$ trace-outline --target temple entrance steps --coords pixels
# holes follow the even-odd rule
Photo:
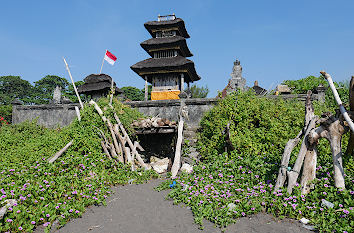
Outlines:
[[[183,132],[184,140],[182,158],[182,164],[187,163],[191,165],[194,165],[200,158],[199,152],[197,150],[197,130],[200,128],[197,126],[191,126],[185,125],[185,128]]]

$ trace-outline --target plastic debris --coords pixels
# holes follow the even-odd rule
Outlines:
[[[333,208],[334,206],[334,204],[324,199],[322,199],[322,204],[321,204],[324,208],[324,206],[328,208]]]
[[[309,225],[302,224],[302,228],[303,227],[306,229],[313,231],[317,228],[313,227],[315,226]]]
[[[305,218],[301,218],[300,221],[300,222],[304,224],[308,224],[310,221],[310,220]]]
[[[176,181],[173,181],[173,183],[169,185],[170,188],[174,188],[176,185]]]
[[[193,167],[189,164],[188,163],[184,163],[181,168],[182,173],[183,172],[190,173],[193,171]]]
[[[229,203],[227,206],[229,211],[234,211],[232,210],[236,209],[237,205],[236,207],[236,204],[232,203]]]
[[[134,184],[132,183],[136,180],[135,179],[132,179],[128,180],[129,185],[130,184]]]

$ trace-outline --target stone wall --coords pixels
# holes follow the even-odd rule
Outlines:
[[[38,119],[38,124],[52,128],[58,126],[64,126],[69,125],[76,116],[75,107],[80,105],[78,104],[53,104],[49,105],[34,105],[30,106],[22,105],[13,105],[12,123],[15,124],[28,120]],[[125,102],[125,104],[137,109],[140,112],[148,116],[157,116],[171,120],[178,121],[178,117],[180,106],[180,100],[157,100],[155,101],[139,101]],[[215,98],[209,98],[207,99],[184,99],[185,103],[188,108],[189,119],[184,120],[187,125],[194,128],[198,126],[200,121],[204,114],[206,112],[212,108],[220,100]],[[281,98],[286,99],[297,99],[303,101],[306,99],[306,95],[281,95],[279,96],[271,95],[266,98],[275,99]],[[311,99],[316,100],[324,101],[324,95],[313,94]]]
[[[162,118],[166,118],[171,120],[178,121],[178,118],[180,106],[180,100],[157,100],[155,101],[142,101],[126,102],[125,104],[129,105],[134,108],[135,108],[140,112],[148,116],[158,116]],[[184,99],[185,103],[188,108],[188,114],[189,118],[184,121],[189,125],[197,126],[199,123],[204,113],[209,110],[217,103],[218,99],[214,98],[210,98],[206,99]]]
[[[75,105],[79,107],[79,104],[49,104],[47,105],[13,105],[12,123],[15,124],[28,120],[32,120],[37,118],[38,125],[39,124],[49,128],[53,128],[59,126],[64,126],[68,125],[77,117],[75,109]]]

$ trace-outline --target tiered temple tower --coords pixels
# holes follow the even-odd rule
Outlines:
[[[158,21],[150,21],[145,23],[144,25],[153,38],[146,40],[139,45],[152,57],[137,63],[130,68],[145,80],[145,100],[147,100],[147,89],[148,83],[152,84],[151,100],[175,99],[179,99],[179,94],[184,91],[184,83],[186,82],[189,90],[189,84],[200,79],[200,78],[196,72],[193,61],[185,58],[193,56],[187,46],[186,39],[190,37],[186,30],[184,21],[174,15],[158,16]]]

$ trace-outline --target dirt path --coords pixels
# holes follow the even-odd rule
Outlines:
[[[146,184],[121,186],[112,188],[115,193],[107,200],[107,206],[94,206],[87,209],[82,218],[72,220],[62,228],[52,232],[61,233],[79,233],[83,232],[96,233],[136,233],[140,232],[149,233],[212,233],[221,232],[220,228],[215,228],[211,222],[204,221],[204,231],[200,230],[194,222],[191,210],[185,207],[173,205],[173,201],[165,200],[168,191],[158,192],[152,189],[159,184],[162,180],[155,180]],[[280,221],[267,214],[256,214],[250,218],[242,218],[235,224],[228,227],[225,232],[243,232],[247,233],[252,232],[276,232],[287,233],[294,232],[298,233],[303,232],[311,232],[301,227],[301,224],[293,220],[284,220]],[[42,231],[38,228],[37,233]]]

